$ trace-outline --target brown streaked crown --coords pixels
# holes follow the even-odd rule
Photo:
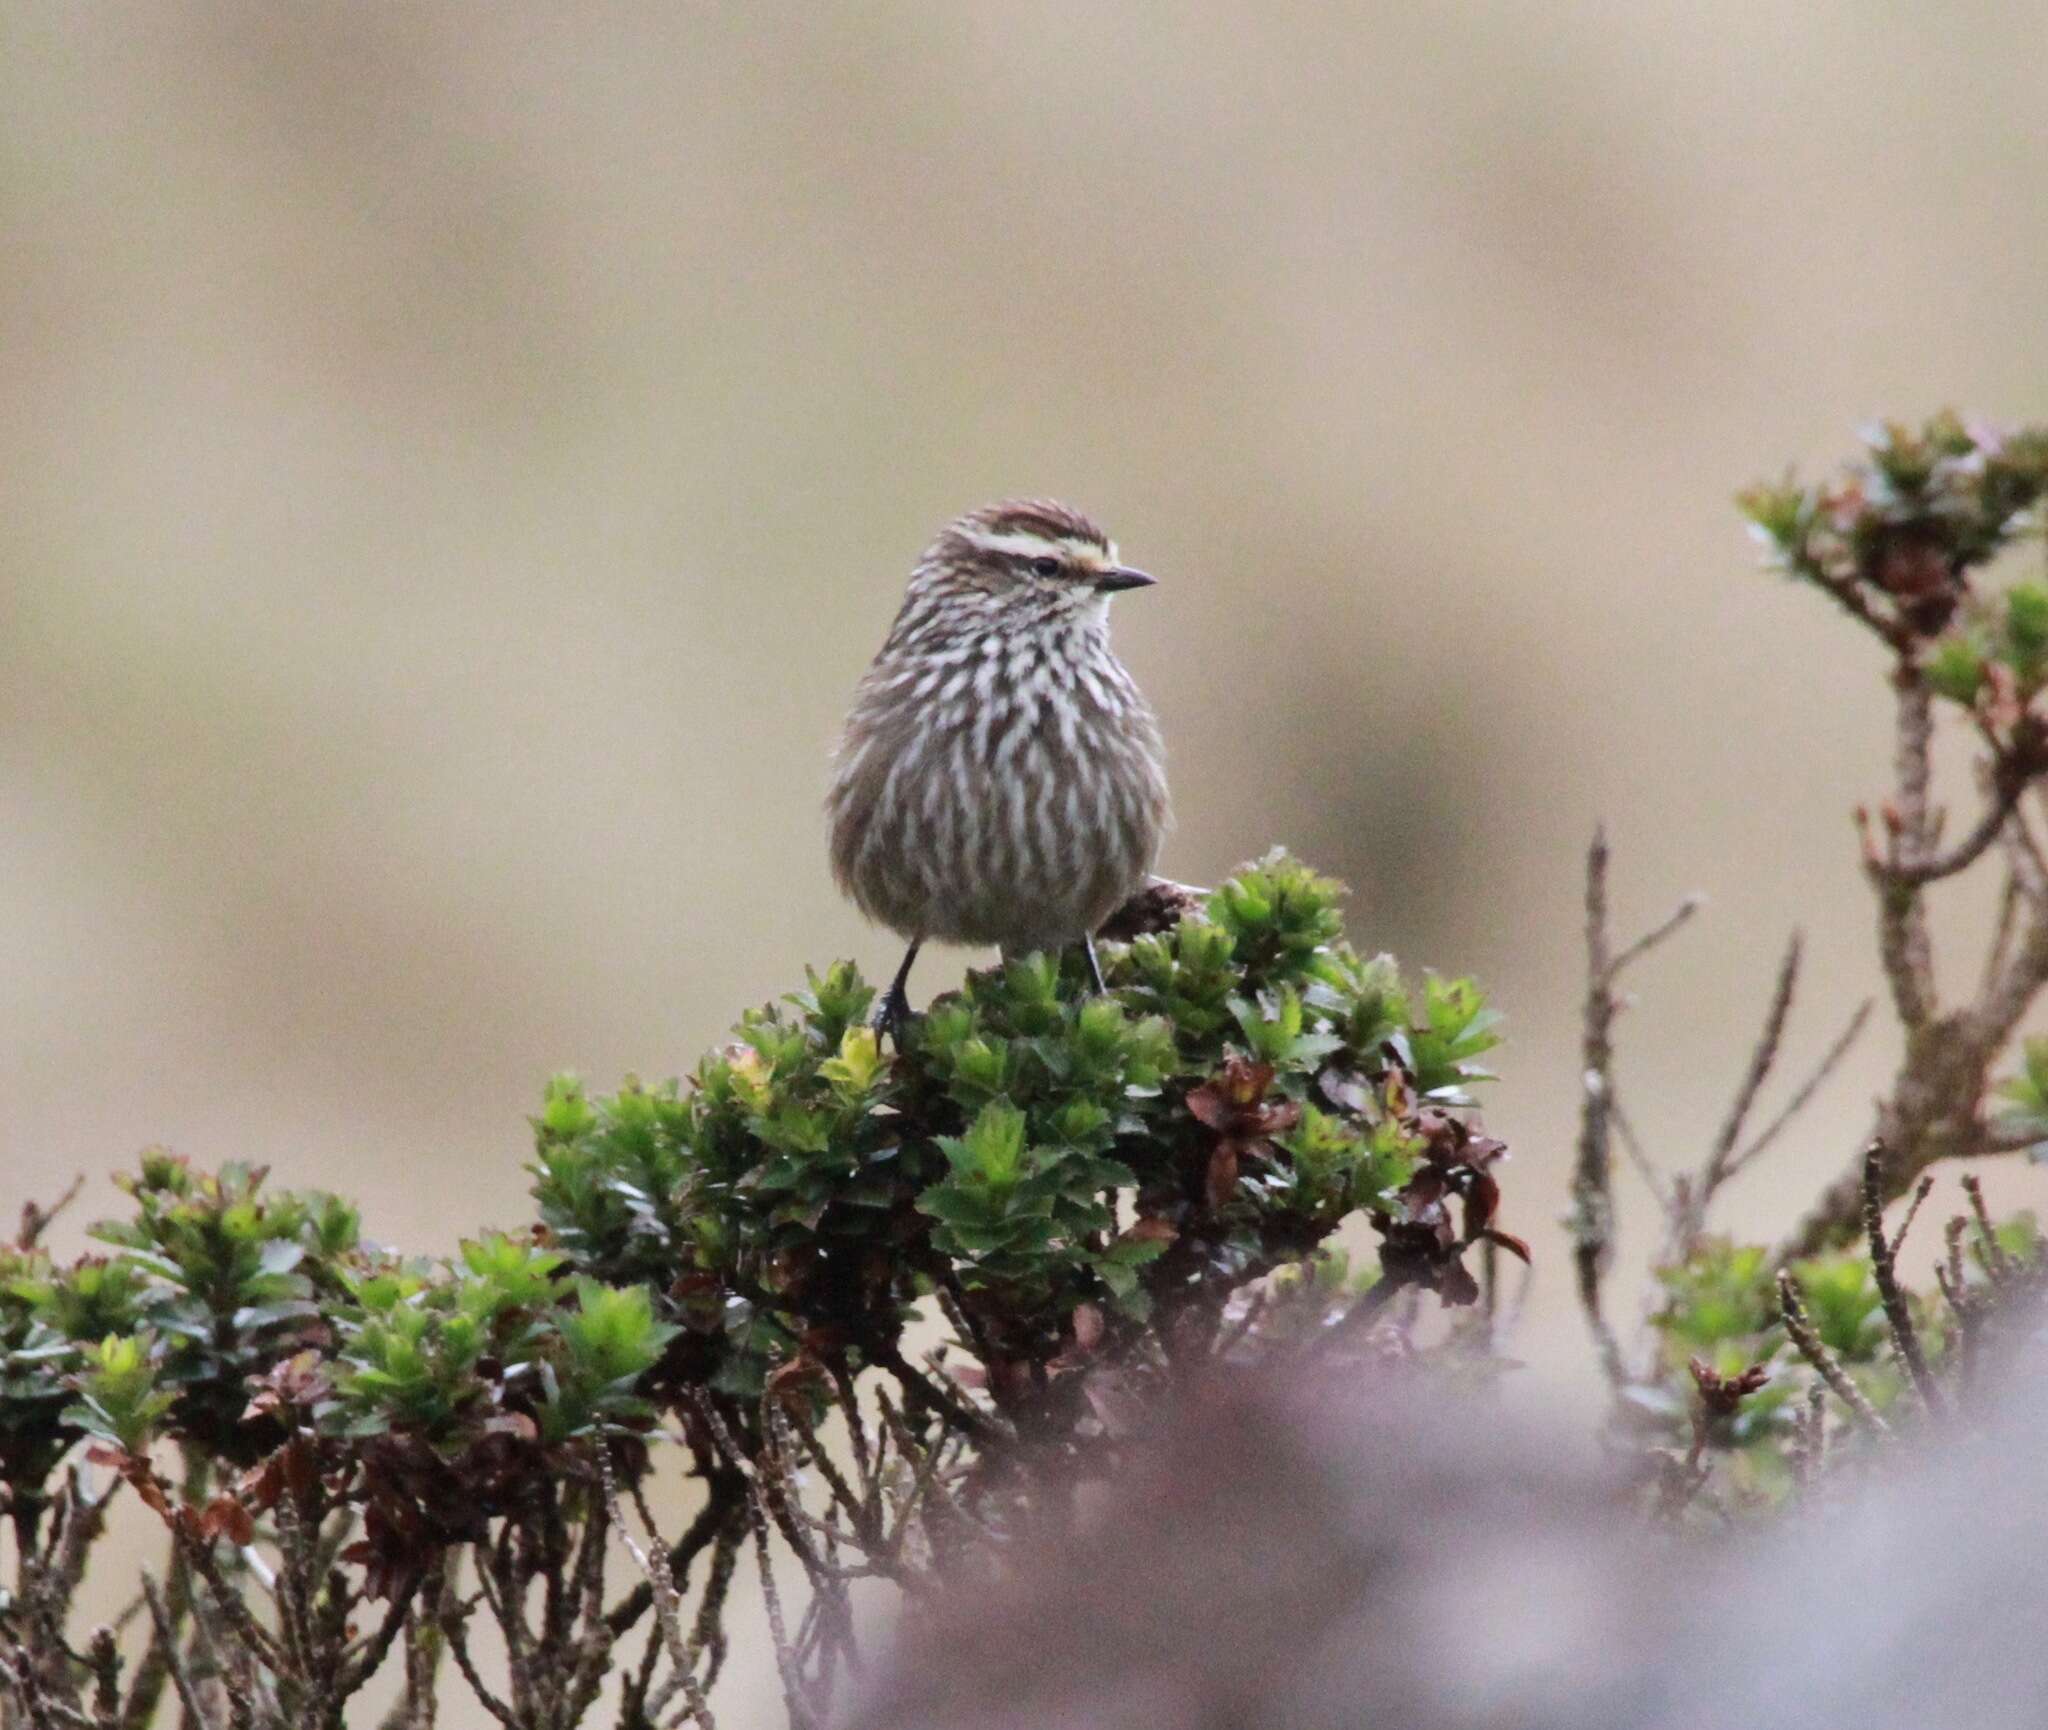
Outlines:
[[[1084,562],[1113,562],[1116,548],[1105,532],[1083,514],[1055,501],[1040,499],[1010,499],[965,513],[942,531],[932,551],[956,558],[984,559],[993,551],[1024,554],[1035,546],[1080,557]]]
[[[1083,514],[1055,501],[1038,499],[1007,500],[966,514],[959,524],[993,534],[1028,534],[1055,541],[1066,540],[1086,541],[1105,551],[1110,547],[1108,535]]]

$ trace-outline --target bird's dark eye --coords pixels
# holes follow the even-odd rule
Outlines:
[[[1031,559],[1029,567],[1033,574],[1041,578],[1052,578],[1057,576],[1061,569],[1060,562],[1055,558],[1047,556]]]

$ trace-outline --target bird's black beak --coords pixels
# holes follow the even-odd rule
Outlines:
[[[1128,567],[1114,567],[1095,574],[1094,586],[1099,592],[1112,593],[1135,589],[1153,585],[1158,580],[1146,572]]]

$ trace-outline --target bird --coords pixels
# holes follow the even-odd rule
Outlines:
[[[909,946],[872,1019],[901,1045],[911,968],[928,940],[998,948],[1005,957],[1081,946],[1095,990],[1105,990],[1093,933],[1145,880],[1171,817],[1164,747],[1156,717],[1108,642],[1111,597],[1154,585],[1155,577],[1121,562],[1116,544],[1080,511],[1045,499],[1013,499],[967,512],[943,528],[917,561],[891,629],[856,690],[835,751],[827,803],[832,873],[841,891],[868,917],[901,935]]]

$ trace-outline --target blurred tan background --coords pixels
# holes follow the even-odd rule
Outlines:
[[[1787,462],[1830,464],[1865,417],[1956,404],[2007,420],[2048,415],[2048,129],[2039,7],[1507,5],[174,6],[65,8],[0,6],[0,1200],[115,1167],[150,1140],[360,1192],[375,1234],[424,1249],[523,1212],[524,1115],[551,1069],[671,1074],[812,959],[895,956],[831,891],[819,812],[825,745],[920,545],[949,513],[1004,492],[1055,493],[1099,515],[1163,585],[1118,607],[1118,641],[1168,728],[1181,821],[1163,866],[1201,882],[1279,839],[1352,882],[1359,940],[1489,981],[1513,1022],[1490,1122],[1516,1146],[1507,1214],[1542,1259],[1523,1354],[1556,1377],[1589,1375],[1556,1229],[1574,1121],[1581,853],[1597,816],[1610,821],[1624,926],[1702,888],[1707,919],[1639,975],[1620,1073],[1660,1152],[1696,1156],[1745,1057],[1786,929],[1807,926],[1812,967],[1790,1053],[1800,1067],[1877,980],[1847,809],[1882,787],[1884,694],[1873,652],[1813,599],[1756,573],[1729,494]],[[1884,1017],[1802,1134],[1730,1199],[1727,1224],[1764,1230],[1843,1160],[1893,1053]]]

